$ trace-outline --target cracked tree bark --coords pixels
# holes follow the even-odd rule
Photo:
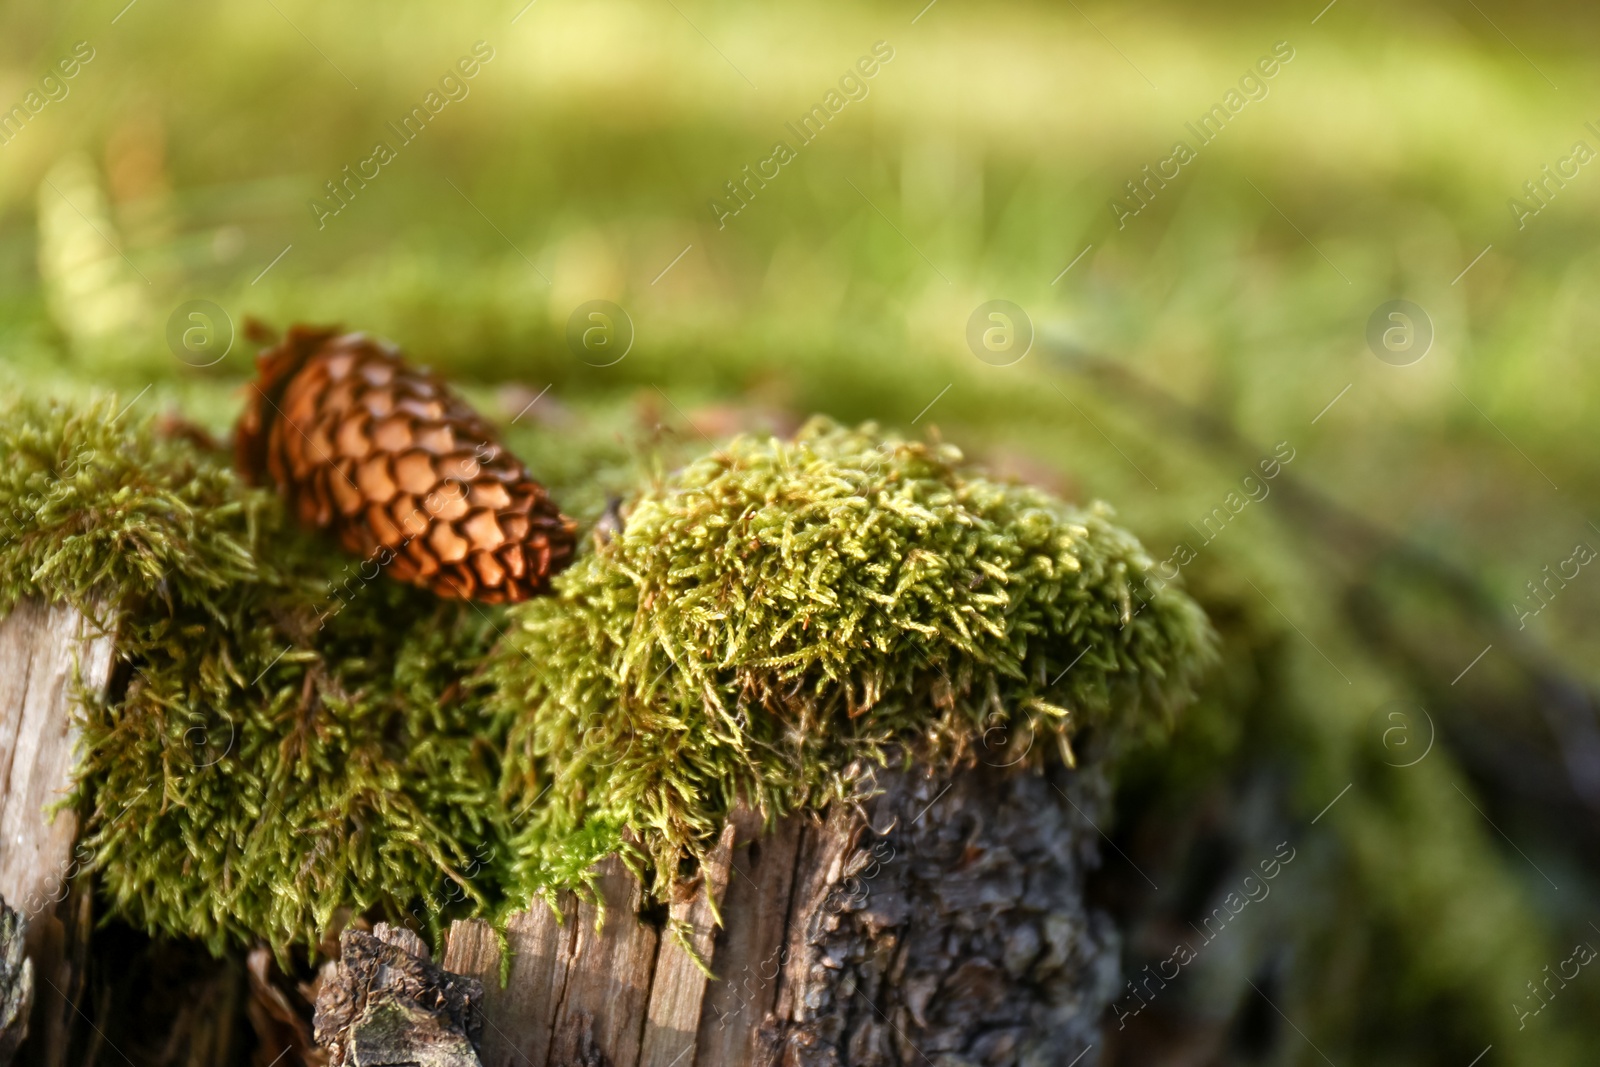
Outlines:
[[[733,818],[695,894],[672,907],[694,930],[691,940],[717,976],[709,981],[681,946],[638,915],[639,886],[614,859],[601,865],[601,891],[608,909],[600,931],[592,905],[568,906],[564,925],[543,903],[516,917],[509,930],[510,981],[502,988],[497,940],[481,921],[454,924],[443,966],[483,982],[485,1024],[480,1053],[484,1067],[912,1067],[1037,1067],[1094,1061],[1101,1017],[1118,984],[1118,939],[1109,919],[1083,901],[1083,877],[1099,860],[1094,822],[1108,795],[1103,776],[1091,766],[1032,775],[979,764],[943,779],[919,772],[878,774],[881,794],[859,808],[839,804],[822,819],[792,816],[767,835],[748,811]],[[724,926],[712,927],[708,894],[720,902]]]

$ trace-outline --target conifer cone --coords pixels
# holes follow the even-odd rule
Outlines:
[[[345,550],[371,560],[395,577],[430,589],[442,596],[493,602],[519,601],[548,591],[551,576],[571,562],[576,525],[561,514],[544,489],[499,442],[493,429],[433,373],[408,365],[394,345],[359,333],[341,333],[335,328],[293,326],[281,342],[257,355],[257,376],[235,430],[236,465],[252,484],[274,484],[304,525],[332,530]]]

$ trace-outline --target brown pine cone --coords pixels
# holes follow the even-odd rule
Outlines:
[[[548,591],[551,576],[572,561],[576,524],[564,517],[523,465],[500,445],[492,428],[433,374],[406,364],[395,346],[360,333],[341,334],[336,328],[293,326],[281,342],[257,355],[258,375],[235,430],[236,463],[252,484],[274,483],[304,525],[333,529],[344,549],[370,559],[396,577],[446,596],[492,602],[519,601]]]

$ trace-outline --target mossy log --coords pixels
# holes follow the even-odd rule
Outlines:
[[[0,894],[25,920],[24,951],[32,966],[33,1002],[27,1029],[33,1035],[20,1049],[22,1064],[52,1066],[68,1062],[90,924],[90,896],[75,884],[77,819],[71,810],[51,811],[52,805],[69,795],[77,744],[74,704],[80,685],[90,692],[103,692],[110,680],[114,644],[75,609],[24,598],[0,623]]]
[[[940,1064],[1037,1066],[1068,1062],[1091,1049],[1117,974],[1117,937],[1108,920],[1086,906],[1082,880],[1099,853],[1094,820],[1104,807],[1105,781],[1092,757],[1075,770],[1005,768],[996,754],[948,775],[916,770],[875,772],[875,796],[860,804],[835,803],[824,815],[795,814],[767,826],[755,811],[738,809],[702,870],[663,914],[647,908],[644,888],[617,856],[598,865],[597,900],[562,897],[561,915],[541,901],[510,919],[503,944],[512,952],[502,984],[501,937],[483,920],[457,921],[450,930],[440,969],[416,951],[407,1009],[374,1025],[328,1026],[323,1036],[336,1063],[420,1063],[450,1035],[471,1034],[484,1067],[693,1067]],[[78,683],[103,691],[109,680],[113,644],[75,611],[25,601],[0,625],[6,782],[0,805],[7,829],[0,886],[31,920],[28,951],[38,975],[31,1040],[23,1043],[21,1064],[60,1064],[86,1036],[75,1022],[88,926],[88,896],[72,888],[74,816],[45,810],[68,789],[74,740],[72,704]],[[442,990],[454,973],[482,984],[481,1017],[465,1024],[456,998],[428,997],[430,974]],[[381,967],[344,963],[348,979],[323,985],[330,1020],[339,989],[369,997]],[[400,955],[385,941],[374,952]]]
[[[599,865],[602,905],[567,900],[564,920],[542,902],[513,918],[507,931],[509,978],[502,986],[499,939],[481,920],[457,922],[450,931],[443,967],[483,982],[485,1024],[480,1056],[485,1067],[744,1067],[750,1065],[885,1067],[916,1064],[1041,1066],[1074,1062],[1096,1044],[1100,1018],[1117,981],[1118,939],[1107,918],[1086,906],[1083,876],[1097,861],[1099,840],[1091,820],[1104,804],[1104,780],[1095,769],[1025,772],[980,764],[944,777],[914,771],[878,773],[880,795],[859,806],[835,804],[824,817],[790,816],[766,834],[752,812],[737,813],[695,889],[670,909],[689,926],[688,942],[716,976],[709,978],[660,916],[640,915],[641,886],[615,858]],[[724,922],[714,925],[712,899]]]

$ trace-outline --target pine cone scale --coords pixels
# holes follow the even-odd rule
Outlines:
[[[366,460],[354,468],[355,474],[354,481],[359,492],[373,510],[389,503],[397,494],[399,490],[390,471],[390,465],[386,456],[378,455]]]
[[[503,584],[506,578],[506,573],[493,556],[486,554],[480,554],[474,558],[474,565],[483,584],[488,587],[497,587]]]

